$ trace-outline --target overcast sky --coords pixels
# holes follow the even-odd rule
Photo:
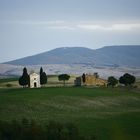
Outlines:
[[[70,47],[79,46],[86,47],[94,49],[100,48],[107,45],[129,45],[133,44],[136,45],[140,44],[140,0],[0,0],[0,62],[11,60],[50,50],[55,48],[62,47]]]

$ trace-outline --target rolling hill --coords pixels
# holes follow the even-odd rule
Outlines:
[[[140,45],[122,45],[118,46],[106,46],[102,48],[94,50],[92,49],[81,47],[65,47],[53,49],[53,50],[42,53],[36,55],[30,56],[23,58],[7,62],[6,63],[6,64],[19,65],[30,65],[57,64],[91,64],[96,66],[100,65],[101,66],[135,66],[139,67],[140,65],[140,61],[139,63],[140,57]]]

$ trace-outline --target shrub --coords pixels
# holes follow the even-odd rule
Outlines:
[[[13,85],[9,83],[8,84],[7,82],[6,87],[12,87]]]
[[[69,123],[63,124],[58,122],[52,121],[50,121],[46,127],[40,126],[42,125],[37,124],[37,122],[33,120],[29,121],[25,118],[20,122],[14,120],[11,122],[4,121],[0,121],[0,140],[47,140],[45,139],[50,140],[95,140],[95,137],[84,137],[79,135],[79,133],[78,129],[73,123]]]

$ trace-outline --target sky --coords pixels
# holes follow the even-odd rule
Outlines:
[[[104,46],[113,45],[140,45],[140,0],[0,0],[0,63],[7,61],[32,55],[51,50],[55,48],[62,47],[85,47],[93,49],[97,49]]]

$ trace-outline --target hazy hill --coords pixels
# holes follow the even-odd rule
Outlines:
[[[130,46],[125,45],[121,46],[107,46],[97,50],[95,51],[101,55],[105,55],[104,56],[105,61],[111,64],[114,64],[124,66],[122,65],[131,66],[140,66],[140,45],[134,45]]]
[[[84,64],[101,65],[105,65],[110,66],[108,65],[123,66],[140,66],[140,61],[139,63],[140,57],[140,45],[126,46],[122,45],[124,46],[108,46],[98,49],[94,50],[82,47],[69,47],[57,48],[50,51],[35,55],[23,58],[8,62],[6,62],[7,64],[20,65],[30,65],[49,64]]]

